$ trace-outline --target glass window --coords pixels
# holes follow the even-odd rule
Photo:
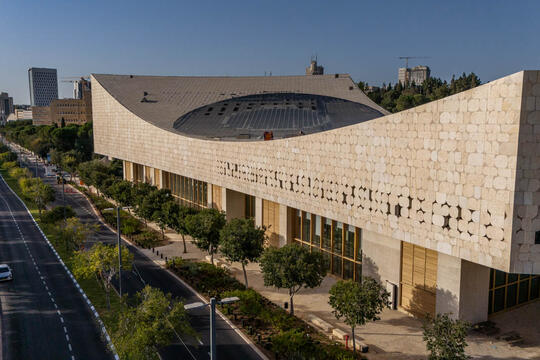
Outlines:
[[[520,303],[520,304],[525,302],[528,301],[529,293],[528,295],[529,289],[529,281],[523,281],[519,283],[519,296],[518,303]]]
[[[496,312],[500,311],[504,309],[505,292],[505,288],[500,288],[494,291],[494,306],[493,311]]]
[[[294,237],[297,238],[301,238],[301,212],[300,210],[296,210],[295,219],[295,232]]]
[[[516,305],[517,301],[517,284],[514,284],[507,287],[506,306],[507,307],[511,307]]]
[[[344,259],[343,262],[343,278],[347,280],[348,279],[353,279],[354,275],[354,263],[348,260]]]
[[[491,314],[493,312],[492,307],[492,301],[493,295],[493,291],[489,291],[488,306],[488,314]]]
[[[330,252],[331,246],[331,236],[332,220],[327,218],[325,218],[323,224],[323,230],[322,239],[323,249],[329,250]]]
[[[540,297],[540,277],[537,276],[531,280],[530,299],[535,299]]]
[[[362,276],[362,265],[357,263],[355,265],[355,279],[357,282],[361,282]]]
[[[343,223],[339,222],[335,222],[334,224],[333,251],[334,254],[342,255],[343,234]]]
[[[330,254],[328,252],[322,251],[323,257],[325,263],[325,267],[328,272],[330,270],[331,262]]]
[[[496,270],[495,277],[495,285],[496,287],[504,285],[506,282],[506,273],[502,272],[503,271]]]
[[[355,233],[355,227],[348,225],[347,224],[346,229],[347,229],[345,234],[344,251],[343,255],[349,258],[354,259],[354,255]]]
[[[313,240],[313,244],[317,246],[320,246],[321,236],[321,217],[317,215],[315,215],[314,217],[314,221]]]
[[[311,214],[306,212],[303,212],[304,217],[303,215],[302,234],[302,240],[309,243],[310,242],[311,226]]]
[[[519,275],[514,273],[508,273],[508,283],[512,283],[518,281]]]
[[[333,255],[332,257],[333,261],[332,268],[332,274],[339,276],[342,276],[342,257],[337,255]]]

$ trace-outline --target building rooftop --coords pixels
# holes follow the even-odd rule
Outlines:
[[[265,131],[272,131],[275,138],[292,136],[317,132],[354,124],[382,116],[388,113],[374,103],[361,91],[347,74],[339,74],[312,76],[221,77],[144,76],[93,74],[94,79],[123,106],[144,120],[164,129],[194,137],[228,140],[261,140]]]

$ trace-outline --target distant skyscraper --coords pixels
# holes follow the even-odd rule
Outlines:
[[[74,88],[74,99],[82,99],[83,97],[83,92],[86,91],[90,91],[91,89],[91,85],[90,81],[85,79],[81,77],[81,79],[73,82]]]
[[[58,90],[57,71],[56,69],[40,68],[31,68],[28,70],[29,82],[30,98],[31,106],[49,106],[51,101],[58,98]]]
[[[407,84],[405,83],[420,85],[426,80],[430,78],[430,68],[427,66],[418,66],[411,68],[399,68],[398,73],[398,81],[403,85]]]
[[[8,93],[3,92],[1,93],[0,94],[0,123],[5,123],[9,115],[13,113],[14,112],[13,103],[13,98],[9,97]]]
[[[324,74],[324,70],[323,66],[318,66],[317,62],[317,58],[316,57],[311,59],[310,66],[306,68],[306,75],[322,75]]]

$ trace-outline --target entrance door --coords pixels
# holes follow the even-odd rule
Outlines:
[[[417,316],[435,315],[436,297],[437,265],[438,258],[437,252],[420,246],[402,242],[401,289],[401,295],[400,304],[403,308]]]

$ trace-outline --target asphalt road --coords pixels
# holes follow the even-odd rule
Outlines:
[[[130,272],[124,272],[122,279],[123,292],[133,295],[147,284],[172,295],[187,304],[201,301],[196,295],[170,274],[138,251],[135,247],[126,244],[134,256],[134,270]],[[209,352],[209,307],[189,311],[192,326],[199,335],[198,339],[178,334],[176,343],[161,350],[160,354],[163,360],[174,359],[210,359]],[[219,360],[249,360],[261,359],[261,357],[237,332],[216,314],[216,346]],[[98,241],[110,244],[116,244],[117,235],[99,221],[85,197],[76,192],[64,193],[66,204],[71,206],[75,210],[81,221],[99,225],[99,230],[89,242],[94,242]],[[62,205],[62,185],[56,185],[55,178],[46,178],[46,181],[55,187],[57,194],[56,205]],[[40,176],[44,176],[44,169],[40,166],[38,170]],[[31,162],[30,170],[34,170],[34,162]]]
[[[2,178],[0,184],[0,263],[8,263],[14,272],[14,281],[0,283],[0,329],[1,337],[0,358],[6,360],[33,359],[113,359],[105,343],[101,338],[100,332],[85,301],[43,237],[23,205],[10,190]]]

